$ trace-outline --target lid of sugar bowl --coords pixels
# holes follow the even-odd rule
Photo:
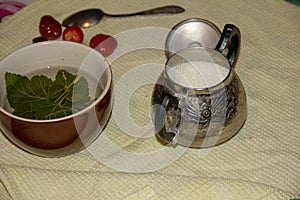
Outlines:
[[[167,58],[170,58],[174,53],[178,52],[183,49],[193,47],[205,47],[209,48],[214,49],[218,43],[221,36],[221,32],[216,25],[209,21],[204,19],[198,18],[190,18],[180,22],[172,28],[167,37],[165,44],[165,53]]]

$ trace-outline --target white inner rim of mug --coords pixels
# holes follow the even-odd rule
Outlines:
[[[96,98],[94,102],[82,110],[73,114],[63,117],[54,119],[46,120],[39,120],[29,119],[21,117],[14,115],[10,112],[3,108],[4,104],[4,99],[6,95],[6,90],[1,94],[0,105],[0,112],[1,112],[12,118],[18,119],[22,121],[32,122],[39,123],[52,122],[64,120],[75,117],[75,116],[80,115],[90,109],[94,107],[101,101],[108,91],[112,82],[112,73],[108,63],[99,53],[92,49],[86,46],[72,42],[60,41],[51,42],[53,41],[48,41],[46,42],[36,43],[22,48],[17,50],[0,61],[6,63],[6,60],[15,59],[15,54],[22,55],[24,51],[28,51],[31,48],[39,48],[39,46],[55,45],[60,46],[58,45],[71,46],[67,48],[81,48],[80,52],[81,51],[86,53],[86,57],[78,67],[78,72],[86,70],[83,69],[83,65],[90,64],[88,58],[90,57],[105,66],[100,73],[102,76],[95,78],[99,80],[97,81],[102,83],[102,91],[100,95]],[[0,64],[9,70],[7,64]],[[5,71],[0,73],[5,75]],[[0,71],[5,70],[4,68]]]

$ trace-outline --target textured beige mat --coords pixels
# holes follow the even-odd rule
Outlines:
[[[85,0],[37,0],[4,22],[0,24],[0,59],[11,52],[23,46],[30,44],[33,37],[38,36],[38,23],[42,15],[49,14],[61,21],[71,13],[86,8],[100,7],[108,13],[121,13],[137,11],[168,4],[176,4],[184,7],[187,12],[177,15],[172,15],[115,19],[106,18],[97,26],[85,30],[84,44],[88,44],[89,38],[98,33],[112,34],[124,39],[129,38],[123,45],[128,45],[130,51],[126,52],[120,56],[112,55],[109,59],[112,63],[115,88],[115,107],[113,115],[103,134],[86,150],[73,155],[61,158],[42,158],[28,154],[15,147],[0,133],[0,199],[127,199],[283,199],[300,198],[300,122],[299,118],[300,108],[300,64],[300,8],[280,0],[250,1],[243,0],[225,1],[191,0],[192,1],[166,0],[157,1],[151,0],[144,1],[132,0],[123,1]],[[166,31],[182,20],[192,17],[199,17],[213,21],[221,30],[226,23],[232,23],[239,27],[242,33],[242,43],[240,55],[236,68],[238,74],[243,82],[248,97],[248,117],[245,125],[238,135],[226,143],[212,149],[202,150],[178,148],[171,150],[162,147],[155,139],[151,131],[142,135],[134,127],[146,127],[151,130],[150,103],[153,82],[161,70],[165,60],[163,49]],[[130,118],[118,97],[128,97],[127,87],[134,91],[127,105]],[[138,28],[150,30],[143,35],[129,32]],[[157,37],[152,44],[147,44],[148,39],[152,34]],[[121,119],[131,125],[126,129],[121,123]],[[144,81],[142,87],[135,88],[135,84]]]

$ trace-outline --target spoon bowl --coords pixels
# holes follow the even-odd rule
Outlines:
[[[62,25],[66,27],[75,26],[86,28],[93,26],[100,22],[102,18],[103,18],[105,14],[99,9],[87,9],[89,10],[84,10],[74,14],[67,18],[63,21]]]
[[[134,13],[124,14],[108,14],[99,9],[89,9],[78,12],[66,18],[61,24],[65,27],[75,26],[83,28],[87,28],[95,25],[101,21],[101,20],[104,16],[113,17],[127,17],[141,15],[146,15],[167,14],[172,14],[181,13],[185,11],[184,8],[177,6],[165,6],[161,7],[155,8],[148,10]]]

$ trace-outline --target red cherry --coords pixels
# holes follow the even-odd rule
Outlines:
[[[62,28],[60,23],[51,16],[49,15],[45,15],[43,16],[42,17],[40,21],[39,27],[40,35],[50,40],[53,40],[59,38],[61,35]]]
[[[33,41],[31,42],[36,43],[44,41],[48,41],[48,39],[44,37],[40,36],[38,37],[36,37],[31,40]]]
[[[98,51],[105,57],[106,57],[112,54],[117,46],[117,40],[113,37],[109,35],[102,34],[98,34],[91,38],[89,45],[91,47]]]
[[[68,27],[64,30],[63,35],[63,40],[71,41],[73,42],[82,43],[84,35],[82,30],[78,27],[74,26],[70,27]]]

